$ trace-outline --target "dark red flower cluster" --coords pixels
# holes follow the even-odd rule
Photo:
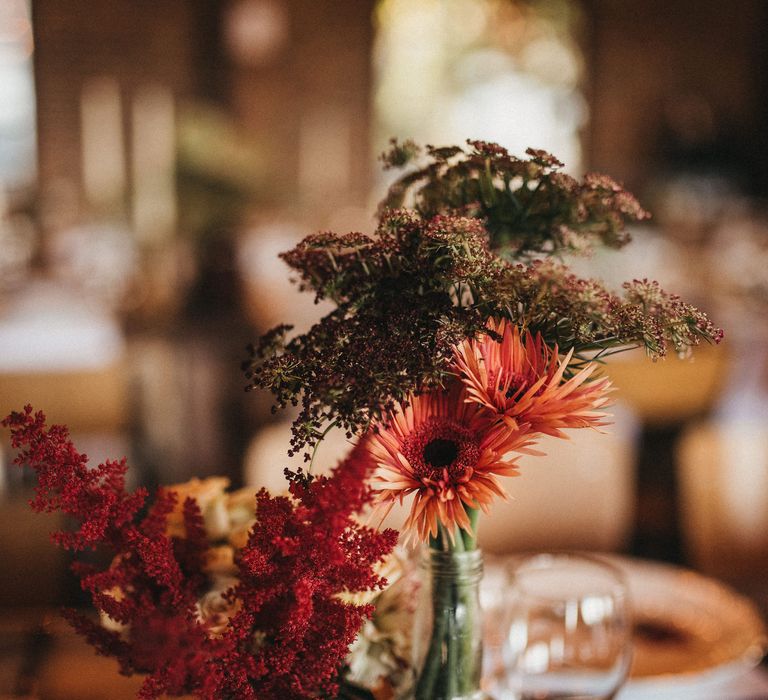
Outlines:
[[[328,476],[313,480],[291,478],[290,497],[273,497],[263,490],[257,494],[257,521],[237,559],[239,583],[224,595],[240,605],[223,633],[212,635],[195,610],[206,585],[203,563],[209,546],[199,506],[189,497],[183,505],[184,537],[167,536],[167,519],[177,502],[175,492],[162,490],[146,515],[140,515],[148,494],[142,488],[132,493],[125,491],[126,460],[88,467],[87,456],[77,453],[64,426],[46,427],[44,414],[27,406],[23,412],[14,412],[1,423],[11,428],[12,446],[20,451],[14,463],[31,467],[37,474],[36,496],[31,505],[37,511],[61,510],[79,523],[77,531],[55,533],[57,543],[71,550],[104,547],[115,555],[108,570],[77,564],[72,566],[99,611],[110,619],[108,628],[72,610],[64,614],[101,654],[117,657],[122,672],[147,674],[139,696],[145,698],[191,693],[208,700],[333,697],[337,691],[339,671],[347,650],[372,607],[347,602],[338,594],[378,588],[384,583],[372,567],[394,548],[397,532],[377,532],[359,524],[354,517],[370,500],[366,467],[355,451]]]
[[[395,530],[376,531],[360,524],[354,517],[371,499],[372,493],[366,482],[369,468],[359,444],[330,476],[309,480],[305,477],[291,476],[290,492],[293,498],[271,496],[263,489],[257,496],[257,522],[242,553],[240,564],[240,584],[236,592],[243,604],[241,610],[231,621],[232,632],[247,649],[248,665],[240,683],[257,688],[255,695],[242,694],[235,697],[281,698],[334,697],[338,689],[337,671],[364,620],[373,614],[373,606],[348,604],[338,593],[377,589],[384,583],[372,568],[395,547],[398,534]],[[253,630],[261,634],[260,642],[254,650]]]
[[[383,208],[373,235],[322,233],[311,235],[281,257],[298,277],[300,287],[337,306],[305,333],[290,337],[290,326],[278,326],[250,349],[251,357],[242,364],[251,389],[268,389],[275,397],[274,411],[290,404],[301,407],[293,426],[292,452],[307,451],[317,443],[329,423],[359,435],[414,393],[422,393],[450,383],[453,346],[484,333],[489,318],[504,318],[521,328],[541,334],[548,346],[574,352],[573,368],[631,347],[645,347],[652,358],[664,357],[669,347],[681,355],[703,340],[718,343],[723,333],[699,310],[650,283],[629,283],[623,295],[614,293],[596,280],[581,278],[550,257],[527,260],[528,252],[554,254],[599,244],[621,246],[626,239],[624,223],[646,217],[633,197],[607,176],[589,175],[581,183],[558,171],[558,160],[543,151],[529,151],[529,159],[519,160],[497,145],[474,142],[471,155],[454,148],[430,150],[431,165],[398,180],[407,190],[423,184],[416,192],[417,210]],[[511,210],[525,212],[517,248],[500,234],[515,220]],[[496,219],[476,206],[482,192],[498,203]],[[486,166],[497,174],[486,182]],[[396,149],[396,163],[408,154]]]

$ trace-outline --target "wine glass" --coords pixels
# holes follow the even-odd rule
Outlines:
[[[620,571],[600,558],[582,554],[559,553],[532,555],[512,562],[508,571],[505,634],[503,654],[508,689],[517,700],[570,699],[611,700],[626,679],[631,659],[631,624],[627,587]]]

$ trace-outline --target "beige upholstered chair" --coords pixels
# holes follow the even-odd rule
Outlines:
[[[635,422],[629,413],[614,407],[614,425],[606,428],[604,434],[588,429],[569,431],[570,440],[547,438],[540,443],[540,449],[547,454],[543,457],[523,457],[520,461],[520,476],[504,482],[511,501],[497,503],[489,515],[480,519],[479,540],[485,551],[501,553],[539,549],[575,549],[609,551],[622,549],[631,533],[634,516],[636,435]]]
[[[678,453],[681,523],[688,556],[692,564],[710,574],[730,578],[764,575],[768,562],[768,420],[757,416],[751,421],[709,422],[695,425],[686,432],[680,443]]]
[[[638,415],[646,425],[660,425],[688,420],[705,413],[717,399],[727,374],[729,357],[724,347],[703,345],[696,349],[691,358],[680,359],[672,353],[664,359],[654,362],[648,358],[642,349],[615,356],[607,365],[607,372],[617,390],[616,395]]]

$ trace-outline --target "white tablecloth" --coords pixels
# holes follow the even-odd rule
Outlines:
[[[630,684],[619,693],[616,700],[768,700],[768,671],[762,668],[758,668],[743,675],[722,681],[697,684],[691,683],[684,685],[676,686],[659,682],[652,685],[634,685]]]
[[[87,370],[112,365],[122,357],[124,350],[124,340],[118,324],[114,317],[106,311],[90,306],[81,299],[50,282],[38,282],[8,303],[0,315],[0,373],[67,372]]]

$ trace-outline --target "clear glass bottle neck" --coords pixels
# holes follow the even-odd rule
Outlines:
[[[479,583],[483,573],[483,555],[480,549],[462,552],[448,552],[428,548],[422,553],[421,566],[429,570],[434,578],[449,579],[466,583]]]

